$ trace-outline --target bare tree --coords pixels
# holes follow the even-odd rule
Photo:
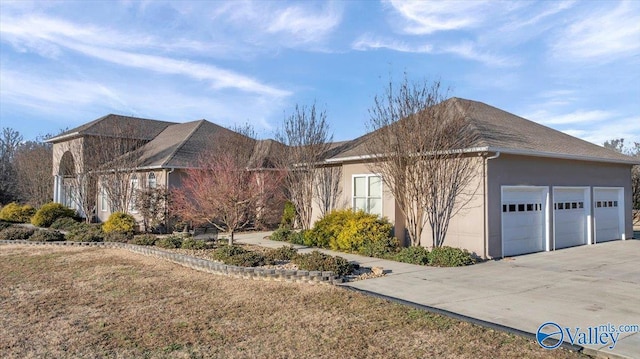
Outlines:
[[[14,157],[14,164],[17,182],[17,189],[21,200],[26,202],[37,208],[51,201],[53,194],[51,169],[52,165],[52,145],[38,140],[34,141],[28,141],[20,145],[17,150]]]
[[[169,202],[169,192],[164,186],[154,187],[150,187],[148,184],[137,191],[135,198],[137,208],[142,218],[143,226],[145,232],[150,232],[156,230],[163,232],[167,225],[167,218]]]
[[[439,81],[431,82],[410,83],[406,77],[396,88],[391,80],[383,96],[376,96],[374,105],[371,109],[369,125],[371,132],[365,142],[372,159],[369,165],[372,171],[381,175],[384,185],[395,198],[398,207],[405,217],[407,230],[412,245],[419,246],[424,227],[429,223],[434,247],[443,246],[450,220],[470,199],[475,190],[470,189],[476,170],[476,162],[466,156],[464,149],[471,148],[477,138],[454,101],[446,101],[448,90],[443,90]]]
[[[633,208],[636,212],[634,218],[634,222],[640,222],[640,165],[632,166],[632,198]],[[604,142],[604,147],[612,149],[616,151],[633,157],[640,158],[640,142],[634,142],[633,146],[625,146],[623,138],[609,140]]]
[[[19,146],[23,140],[23,136],[17,131],[11,128],[3,128],[0,138],[0,203],[7,203],[18,199],[17,182],[15,170],[13,163],[15,153]]]
[[[289,201],[295,206],[298,217],[299,226],[303,229],[309,229],[311,225],[315,180],[315,171],[324,155],[328,150],[333,137],[329,133],[329,126],[326,119],[326,111],[317,109],[315,103],[309,107],[296,105],[294,113],[284,119],[282,130],[276,135],[276,139],[289,147],[281,158],[278,166],[287,170],[285,182],[286,195]]]
[[[339,203],[342,193],[341,181],[342,173],[342,167],[322,167],[315,170],[315,194],[314,199],[320,210],[320,215],[324,216],[333,210],[341,207],[345,204]]]
[[[279,187],[279,180],[276,176],[278,172],[274,171],[263,172],[246,169],[246,163],[239,163],[234,155],[229,153],[216,153],[208,152],[200,158],[197,166],[185,170],[186,176],[182,182],[182,186],[173,190],[171,195],[173,210],[184,219],[200,223],[208,223],[223,231],[230,232],[229,245],[233,244],[234,234],[237,230],[245,228],[258,219],[261,206],[265,203],[267,197],[272,196]]]

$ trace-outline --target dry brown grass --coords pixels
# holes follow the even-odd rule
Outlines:
[[[469,358],[492,357],[551,357],[572,358],[581,356],[563,350],[545,351],[529,340],[501,332],[497,332],[330,286],[242,280],[199,272],[167,262],[116,249],[39,247],[4,245],[0,248],[0,354],[10,358],[39,357],[119,357],[310,358],[417,358],[432,357]]]

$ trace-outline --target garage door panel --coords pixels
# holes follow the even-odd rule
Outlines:
[[[554,248],[558,249],[587,244],[588,240],[588,223],[587,225],[588,213],[587,188],[571,188],[555,187],[553,191],[554,204],[553,208],[554,212]]]
[[[502,224],[503,256],[509,256],[542,251],[545,249],[545,216],[544,209],[545,207],[546,193],[544,188],[534,187],[508,187],[503,189],[502,196]]]
[[[622,235],[622,230],[620,227],[622,211],[621,210],[622,204],[619,200],[621,196],[623,189],[594,189],[594,211],[595,233],[595,243],[621,239]]]

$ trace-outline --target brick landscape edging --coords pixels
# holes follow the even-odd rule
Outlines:
[[[133,252],[166,260],[195,270],[238,278],[306,283],[338,284],[343,282],[342,278],[329,271],[318,271],[271,269],[233,266],[218,262],[198,258],[182,254],[167,251],[153,247],[136,245],[126,243],[108,242],[74,242],[70,241],[48,242],[42,242],[23,240],[0,240],[0,244],[23,244],[37,246],[53,246],[119,248]]]

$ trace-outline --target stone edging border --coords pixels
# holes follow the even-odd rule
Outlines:
[[[214,274],[246,279],[279,281],[303,283],[307,283],[338,284],[343,283],[344,279],[330,271],[316,271],[296,270],[270,269],[234,266],[181,254],[170,252],[152,247],[136,245],[126,243],[108,242],[74,242],[70,241],[48,242],[42,242],[23,240],[0,240],[0,244],[22,244],[38,246],[98,247],[101,248],[120,248],[128,251],[158,258],[200,271]]]

